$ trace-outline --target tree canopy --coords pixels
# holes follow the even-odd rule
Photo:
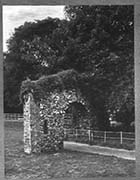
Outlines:
[[[4,64],[4,74],[5,82],[4,86],[5,104],[5,108],[12,107],[19,107],[19,93],[21,82],[26,79],[36,80],[43,75],[50,75],[60,72],[64,70],[73,69],[77,71],[82,79],[82,89],[97,117],[97,123],[100,129],[107,128],[109,118],[112,118],[118,121],[122,121],[127,130],[129,125],[134,119],[134,10],[133,6],[65,6],[65,13],[66,19],[63,20],[50,18],[34,22],[25,22],[25,24],[15,29],[15,32],[8,41],[8,50],[5,55]]]

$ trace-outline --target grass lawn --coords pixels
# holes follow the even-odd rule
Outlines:
[[[131,176],[135,176],[135,161],[126,160],[113,157],[111,157],[77,152],[73,152],[64,150],[62,152],[51,154],[45,154],[35,155],[37,154],[26,155],[23,151],[23,128],[21,123],[6,123],[5,126],[5,168],[6,178],[10,180],[20,180],[24,179],[29,180],[33,179],[36,180],[44,180],[54,178],[85,178],[100,177],[98,176],[105,177],[118,177]]]

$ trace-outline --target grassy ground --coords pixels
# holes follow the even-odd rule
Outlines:
[[[14,179],[15,180],[23,179],[30,180],[32,179],[37,180],[43,180],[51,178],[82,178],[102,177],[116,177],[131,176],[135,176],[135,161],[131,161],[117,158],[116,157],[112,157],[90,154],[82,153],[78,152],[64,151],[58,153],[52,154],[46,154],[34,155],[36,154],[26,155],[23,151],[23,139],[22,141],[23,133],[23,129],[20,123],[12,123],[14,124],[7,123],[5,126],[5,168],[6,178],[10,180]]]

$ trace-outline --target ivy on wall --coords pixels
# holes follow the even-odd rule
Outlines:
[[[23,102],[23,98],[24,94],[26,94],[30,92],[33,94],[35,101],[39,101],[42,98],[47,98],[50,93],[55,91],[57,92],[61,92],[65,90],[78,89],[80,88],[80,76],[75,70],[71,69],[69,70],[63,71],[56,74],[51,75],[47,76],[44,76],[39,79],[35,81],[31,81],[30,79],[23,81],[21,87],[20,96],[21,102]]]

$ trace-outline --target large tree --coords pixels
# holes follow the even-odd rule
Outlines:
[[[5,57],[5,103],[13,107],[12,103],[15,102],[15,107],[18,104],[18,97],[21,81],[28,77],[33,80],[36,79],[45,74],[51,74],[56,73],[62,70],[71,69],[78,71],[81,76],[81,88],[84,94],[90,102],[91,107],[96,114],[98,125],[100,129],[106,129],[108,125],[108,120],[110,115],[119,121],[122,119],[121,114],[126,116],[125,120],[126,124],[130,123],[133,119],[134,109],[134,47],[134,17],[133,6],[66,6],[65,9],[66,20],[62,20],[49,18],[41,21],[37,21],[33,23],[26,23],[15,30],[15,32],[8,42],[8,51]],[[18,87],[16,91],[12,90],[12,86]],[[132,114],[131,118],[127,119],[127,114]],[[16,96],[14,97],[14,92]],[[16,99],[17,101],[12,101]]]
[[[106,117],[108,120],[110,115],[119,121],[125,121],[125,126],[129,124],[134,120],[134,11],[133,6],[67,6],[65,10],[67,18],[70,20],[69,27],[69,36],[71,37],[72,45],[68,47],[65,53],[66,58],[70,62],[75,60],[76,65],[80,64],[80,66],[77,66],[77,70],[89,73],[90,81],[88,81],[89,93],[86,93],[92,97],[89,98],[93,107],[97,109],[99,119],[98,120],[99,126],[102,128],[106,126],[107,122]],[[121,115],[126,116],[125,120],[122,119]],[[70,52],[76,52],[74,54]]]
[[[57,71],[54,67],[57,60],[62,54],[63,48],[65,45],[65,40],[66,38],[65,33],[65,29],[67,21],[63,20],[48,18],[43,20],[34,22],[26,22],[21,26],[15,29],[14,33],[8,41],[8,50],[4,56],[4,91],[4,100],[5,110],[9,111],[14,109],[21,108],[19,100],[19,94],[21,82],[27,78],[34,80],[38,79],[40,76],[53,73]]]

